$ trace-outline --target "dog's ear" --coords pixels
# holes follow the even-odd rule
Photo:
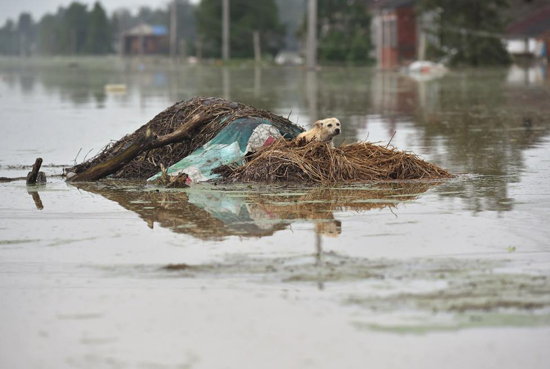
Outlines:
[[[318,128],[322,128],[323,127],[323,123],[325,123],[321,120],[319,120],[315,122],[315,126]]]

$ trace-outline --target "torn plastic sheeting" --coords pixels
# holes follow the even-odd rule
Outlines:
[[[250,118],[241,118],[236,120],[223,129],[209,142],[178,162],[169,167],[167,171],[168,175],[178,175],[185,172],[188,176],[188,184],[206,181],[220,178],[220,176],[211,172],[220,166],[229,164],[242,165],[246,153],[255,151],[260,147],[269,145],[279,138],[283,137],[289,139],[295,138],[300,131],[290,126],[288,130],[282,131],[273,126],[269,120],[252,117]],[[158,173],[149,179],[149,181],[158,179],[162,173]]]

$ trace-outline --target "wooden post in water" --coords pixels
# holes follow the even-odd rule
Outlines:
[[[172,59],[176,58],[178,54],[177,51],[178,45],[177,28],[178,30],[177,21],[177,0],[173,0],[170,8],[170,54]]]
[[[33,166],[32,170],[28,174],[26,180],[26,184],[28,185],[32,185],[36,184],[40,169],[43,161],[42,158],[37,158]]]
[[[261,50],[260,39],[260,35],[259,31],[254,31],[253,34],[254,55],[255,59],[255,63],[258,64],[261,62]]]
[[[308,13],[307,36],[307,53],[306,51],[307,68],[310,70],[315,70],[317,66],[317,0],[308,0]]]
[[[222,0],[222,57],[224,61],[228,61],[230,58],[230,5],[229,0]]]

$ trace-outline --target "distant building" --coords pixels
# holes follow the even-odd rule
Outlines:
[[[378,66],[385,69],[391,69],[407,63],[417,59],[417,49],[419,37],[418,32],[420,28],[417,24],[417,19],[415,15],[415,5],[417,1],[413,0],[379,0],[371,4],[372,22],[372,38],[375,44],[374,56],[378,62]]]
[[[513,22],[507,27],[506,32],[508,41],[507,44],[508,51],[512,54],[518,56],[534,56],[539,58],[543,58],[550,62],[549,51],[550,53],[550,4],[538,8],[532,9],[527,13],[515,18]]]
[[[150,25],[142,22],[141,24],[125,32],[122,37],[122,55],[140,55],[161,54],[165,54],[169,52],[169,35],[167,27]]]

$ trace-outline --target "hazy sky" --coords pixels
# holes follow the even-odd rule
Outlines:
[[[48,12],[52,13],[56,11],[59,6],[66,6],[74,0],[0,0],[0,27],[9,18],[16,20],[21,12],[26,11],[31,13],[35,21]],[[170,0],[100,0],[101,4],[106,8],[109,13],[120,7],[126,7],[130,9],[136,9],[143,5],[147,5],[151,7],[157,7],[166,5]],[[78,0],[79,2],[88,4],[92,7],[96,0]],[[191,2],[195,3],[199,0],[192,0]]]

